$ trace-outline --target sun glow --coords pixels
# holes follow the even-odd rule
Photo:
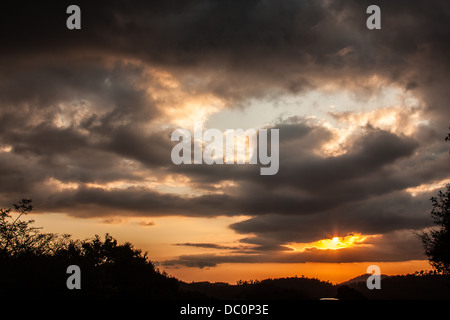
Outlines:
[[[377,237],[377,235],[365,235],[354,233],[356,234],[350,234],[344,237],[340,237],[336,236],[330,239],[324,239],[309,243],[290,243],[284,246],[296,252],[302,252],[306,251],[310,249],[329,250],[336,250],[350,247],[359,246],[368,246],[369,244],[363,242],[370,238]]]

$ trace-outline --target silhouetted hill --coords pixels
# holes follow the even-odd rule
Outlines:
[[[180,290],[189,293],[200,293],[211,299],[256,299],[279,300],[285,300],[292,299],[296,300],[315,299],[326,296],[335,296],[337,291],[335,286],[328,282],[321,281],[317,279],[292,277],[292,278],[267,279],[260,281],[240,281],[237,285],[232,285],[225,283],[216,283],[202,282],[184,283],[180,284]]]
[[[417,275],[413,274],[406,275],[389,276],[381,280],[381,290],[369,290],[366,285],[365,280],[359,282],[355,281],[348,283],[348,286],[357,290],[362,294],[369,299],[396,300],[450,300],[450,275],[430,274]]]
[[[355,283],[362,282],[366,283],[367,280],[370,275],[371,277],[371,274],[363,274],[361,275],[360,275],[344,282],[341,282],[340,285],[347,285]],[[386,278],[390,276],[386,275],[381,275],[381,280],[385,279]]]
[[[217,299],[221,300],[240,299],[285,300],[316,300],[322,298],[337,298],[341,300],[372,300],[376,299],[389,300],[401,300],[450,299],[450,276],[435,274],[415,274],[392,276],[382,275],[381,290],[369,290],[366,285],[366,281],[369,274],[364,274],[339,284],[335,284],[305,277],[267,279],[260,281],[241,281],[234,285],[225,283],[195,282],[191,283],[179,282],[180,295],[194,299]]]
[[[367,300],[367,297],[362,294],[357,290],[347,285],[340,285],[337,289],[337,293],[336,297],[340,300]]]

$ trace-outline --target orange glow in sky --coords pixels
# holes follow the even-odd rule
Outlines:
[[[336,236],[330,239],[322,239],[314,242],[308,243],[290,243],[284,246],[294,251],[291,252],[303,252],[309,249],[331,250],[336,250],[356,246],[369,245],[363,242],[369,238],[377,237],[377,235],[364,235],[356,233],[354,234],[350,234],[346,236],[342,237]]]
[[[223,282],[234,284],[239,280],[261,280],[269,278],[292,277],[299,277],[304,276],[334,283],[340,283],[366,273],[367,267],[374,264],[379,266],[382,274],[389,275],[397,275],[411,273],[420,270],[430,270],[431,268],[427,260],[410,260],[412,261],[390,262],[368,262],[346,263],[316,263],[312,262],[302,263],[279,263],[249,264],[244,263],[224,264],[211,268],[205,268],[201,269],[197,268],[162,268],[168,273],[185,282],[198,281]]]

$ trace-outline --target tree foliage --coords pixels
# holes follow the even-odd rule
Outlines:
[[[26,255],[52,255],[66,247],[70,236],[65,234],[61,235],[50,233],[41,233],[38,231],[42,228],[33,227],[34,220],[22,220],[21,218],[32,211],[31,199],[22,199],[18,204],[14,204],[16,215],[14,216],[10,209],[0,209],[0,258],[15,258]]]
[[[428,257],[431,264],[438,272],[450,274],[450,184],[447,184],[444,192],[440,190],[437,197],[432,197],[431,200],[433,208],[431,214],[434,223],[440,227],[425,232],[420,235],[425,249],[425,252]]]
[[[0,209],[0,289],[0,297],[11,297],[18,294],[40,299],[57,298],[127,299],[134,298],[155,298],[176,297],[178,292],[178,281],[158,271],[145,253],[128,242],[121,244],[107,233],[103,238],[97,235],[90,239],[80,240],[73,240],[68,234],[41,233],[39,228],[33,226],[34,220],[23,220],[24,216],[32,211],[31,200],[25,199],[14,205],[16,213],[12,213],[12,209]],[[78,265],[81,270],[82,290],[69,290],[66,286],[67,275],[66,270],[69,265]]]

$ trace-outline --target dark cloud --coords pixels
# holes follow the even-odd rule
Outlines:
[[[271,215],[262,215],[231,225],[232,229],[239,233],[246,234],[253,234],[258,237],[241,240],[255,245],[259,237],[263,239],[263,245],[267,247],[267,239],[271,239],[273,244],[292,242],[310,242],[325,239],[357,232],[365,234],[383,234],[397,230],[408,229],[418,229],[432,225],[428,215],[429,206],[427,202],[429,195],[416,198],[406,194],[395,193],[363,200],[357,199],[353,202],[331,210],[318,210],[312,214],[291,216]]]
[[[319,85],[323,79],[353,83],[359,79],[375,73],[405,84],[414,82],[419,88],[440,76],[433,74],[433,79],[428,78],[437,70],[448,70],[444,52],[448,52],[448,30],[446,26],[448,6],[440,1],[431,1],[425,7],[421,1],[411,1],[407,4],[388,1],[376,1],[382,9],[382,29],[369,33],[365,23],[367,6],[374,3],[367,1],[316,1],[311,3],[302,1],[248,1],[237,3],[204,0],[200,1],[135,1],[131,4],[123,1],[91,2],[79,2],[82,12],[82,30],[70,31],[65,28],[67,2],[27,2],[24,9],[8,4],[4,11],[7,15],[2,20],[2,37],[9,45],[10,52],[6,57],[28,55],[31,47],[36,57],[56,53],[72,56],[86,52],[127,56],[175,70],[187,69],[194,70],[207,90],[227,98],[244,98],[251,94],[261,94],[269,88],[296,92]],[[433,64],[428,70],[415,64],[423,59],[429,61],[437,58],[441,65]],[[415,34],[406,38],[405,34]]]
[[[142,221],[138,223],[140,224],[138,225],[146,227],[153,226],[155,225],[155,222],[151,221]]]
[[[180,246],[184,246],[200,248],[213,249],[236,250],[241,250],[242,248],[242,246],[231,246],[221,245],[213,243],[177,243],[173,245]]]
[[[178,215],[203,216],[207,214],[205,211],[210,211],[210,206],[218,205],[221,201],[205,196],[192,199],[185,199],[177,195],[165,194],[144,188],[132,187],[121,189],[106,190],[102,188],[80,187],[72,190],[62,191],[43,199],[42,204],[39,209],[41,211],[63,211],[76,216],[85,217],[116,215],[134,215],[153,216]]]

